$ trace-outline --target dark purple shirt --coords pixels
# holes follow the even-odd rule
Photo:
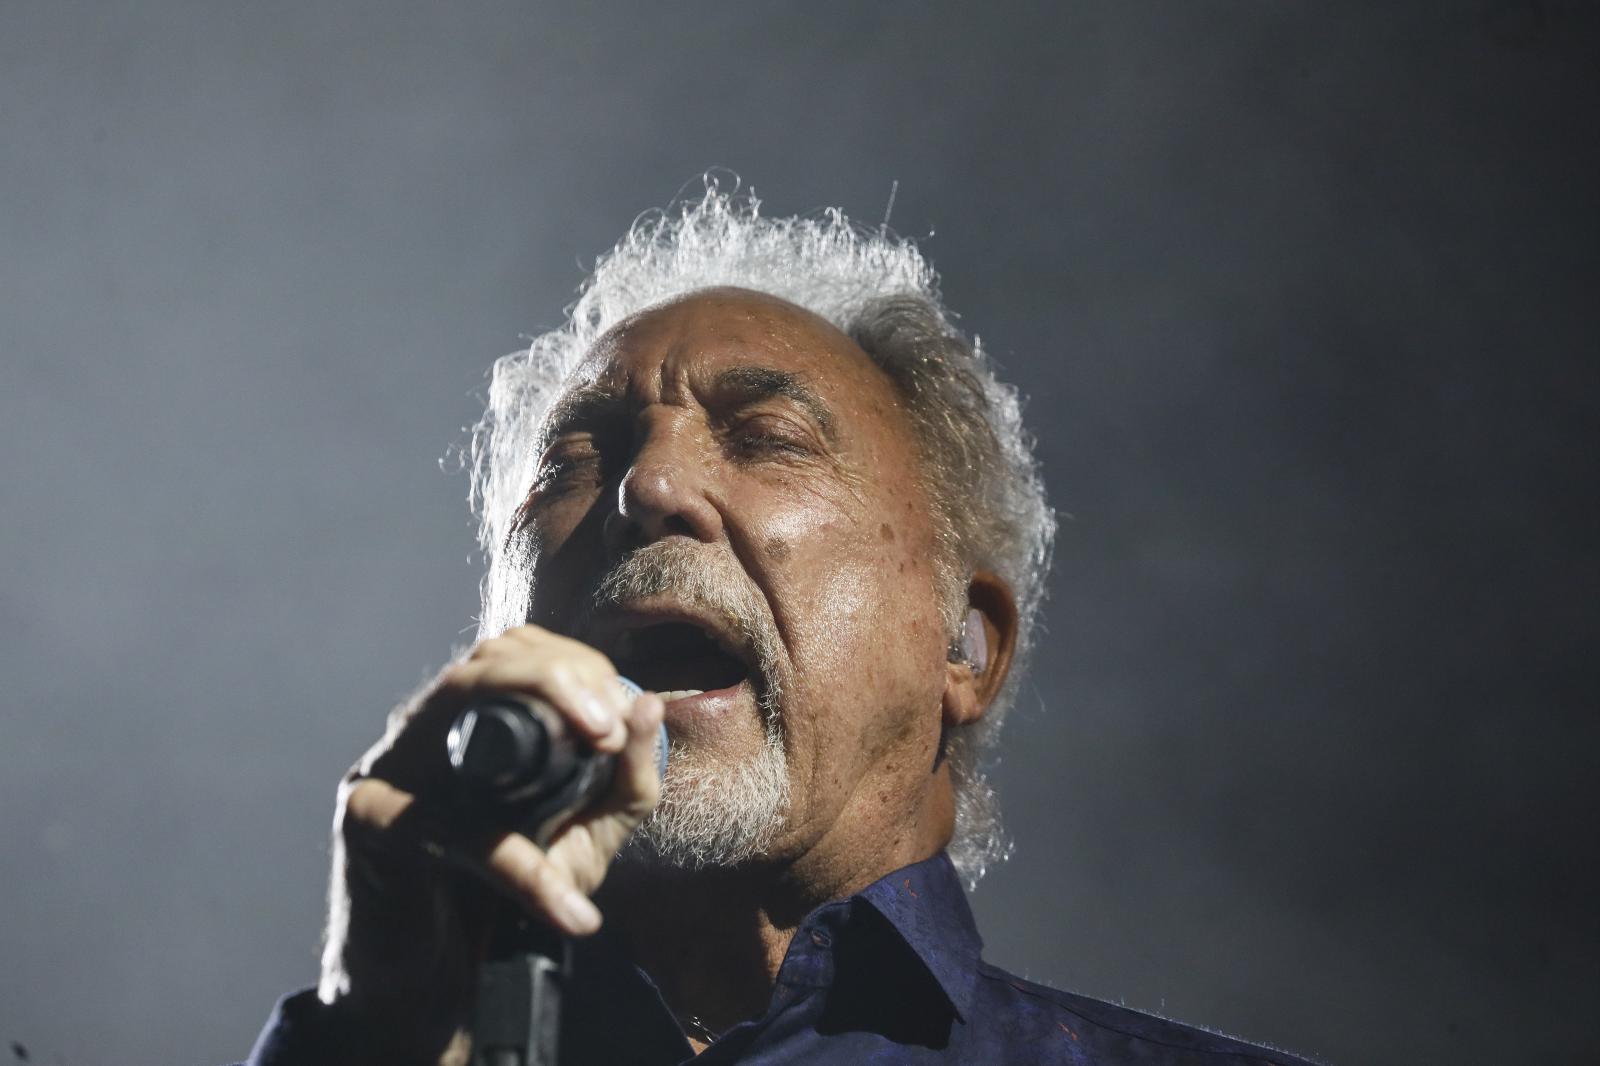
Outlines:
[[[944,854],[889,874],[850,899],[824,904],[806,917],[787,950],[766,1015],[728,1030],[694,1062],[699,1066],[777,1066],[795,1063],[879,1064],[972,1063],[1096,1066],[1309,1066],[1307,1060],[1023,980],[981,961],[981,942],[957,874]],[[562,1062],[579,1066],[666,1066],[694,1059],[686,1037],[649,978],[601,936],[581,943],[575,954],[562,1028]],[[281,1001],[249,1060],[250,1066],[283,1066],[358,1060],[334,1032],[313,993],[303,992]]]

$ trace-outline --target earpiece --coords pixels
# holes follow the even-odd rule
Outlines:
[[[961,653],[963,660],[970,664],[975,675],[981,675],[988,665],[988,642],[982,613],[975,609],[970,609],[965,616],[961,641]]]

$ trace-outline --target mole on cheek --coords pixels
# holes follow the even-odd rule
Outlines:
[[[890,543],[896,539],[894,531],[888,523],[883,523],[880,527],[880,535],[883,540]]]
[[[781,561],[787,558],[791,552],[791,547],[785,538],[774,536],[765,543],[765,551],[774,560]]]

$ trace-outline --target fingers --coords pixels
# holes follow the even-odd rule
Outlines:
[[[477,645],[466,659],[447,669],[440,678],[439,691],[462,703],[475,694],[488,691],[522,693],[546,700],[597,749],[614,754],[626,741],[625,719],[630,701],[618,683],[616,671],[606,656],[586,645],[533,626],[521,626]]]
[[[600,913],[579,888],[571,868],[550,858],[522,834],[498,834],[486,841],[442,840],[429,833],[416,797],[379,779],[363,779],[352,784],[345,798],[343,826],[346,841],[361,844],[368,855],[375,849],[388,854],[408,851],[414,858],[428,860],[471,873],[512,898],[521,908],[572,935],[588,935],[600,928]]]
[[[366,778],[353,783],[346,794],[344,802],[344,820],[368,833],[382,833],[390,830],[415,801],[414,796],[380,779]]]
[[[619,753],[612,791],[613,801],[617,808],[637,821],[643,819],[658,802],[660,787],[660,757],[659,746],[662,742],[661,725],[664,713],[664,701],[654,693],[644,693],[634,699],[626,714],[626,742]]]
[[[571,869],[553,860],[521,834],[510,834],[503,838],[489,854],[486,865],[493,877],[510,889],[514,897],[523,908],[551,922],[562,931],[575,936],[590,935],[601,926],[601,913],[576,884]]]
[[[547,853],[553,861],[572,871],[579,887],[590,894],[600,886],[610,861],[630,835],[657,804],[660,791],[660,745],[663,735],[661,724],[665,706],[659,696],[648,692],[634,699],[628,713],[628,740],[618,757],[610,789],[606,797],[551,837]]]
[[[447,773],[443,740],[456,714],[473,700],[493,693],[529,695],[549,705],[583,741],[601,752],[616,753],[627,739],[624,719],[629,701],[608,658],[591,647],[534,626],[522,626],[477,644],[467,656],[446,668],[391,724],[384,738],[358,764],[359,775],[381,777],[409,791],[428,795]]]

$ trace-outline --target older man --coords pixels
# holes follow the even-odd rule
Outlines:
[[[252,1061],[428,1063],[465,1059],[474,985],[490,922],[507,900],[578,942],[563,1015],[562,1060],[570,1063],[775,1062],[1290,1063],[1290,1057],[1022,981],[984,963],[963,891],[1003,849],[994,803],[977,764],[1003,713],[1038,605],[1053,529],[1015,399],[941,308],[933,272],[910,243],[853,227],[836,213],[812,220],[761,218],[757,203],[710,189],[702,201],[641,222],[598,267],[565,326],[501,362],[474,444],[487,572],[481,641],[406,707],[341,788],[327,946],[320,989],[283,1002]],[[474,831],[436,816],[448,778],[444,733],[462,707],[493,693],[542,699],[618,767],[608,794],[573,815],[539,848],[524,834]],[[654,747],[663,717],[670,737],[670,767],[658,783]],[[619,669],[650,692],[630,700],[615,681]]]

